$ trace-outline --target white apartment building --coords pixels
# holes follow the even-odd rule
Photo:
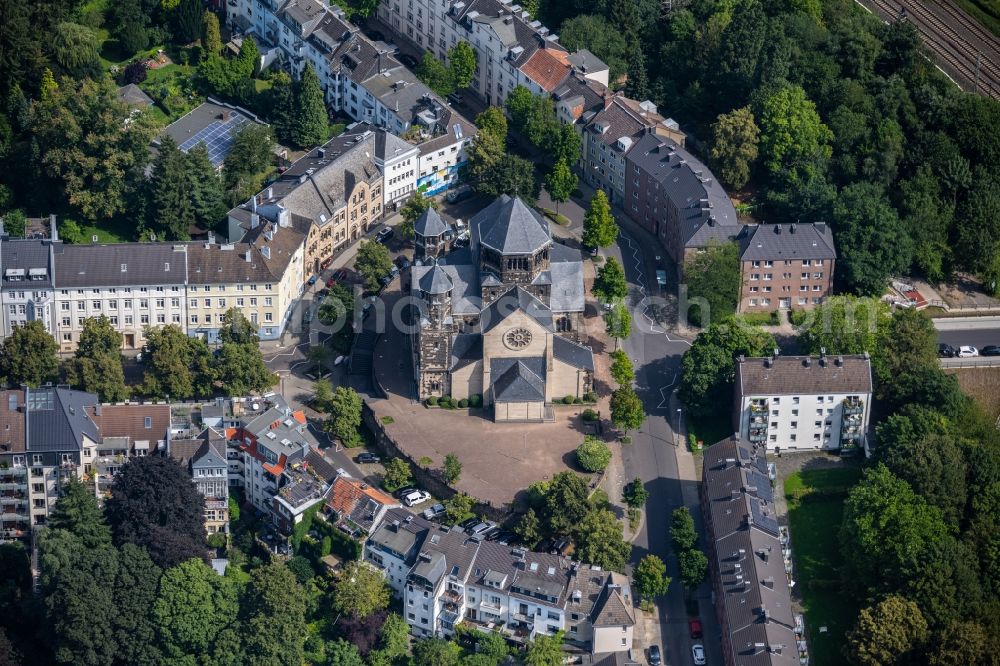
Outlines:
[[[515,640],[527,643],[537,635],[567,630],[567,641],[597,652],[625,651],[631,648],[634,617],[630,590],[627,577],[574,563],[560,556],[533,552],[471,537],[458,529],[436,525],[402,509],[391,509],[365,544],[364,560],[384,572],[395,595],[402,598],[404,616],[415,636],[451,636],[457,623],[467,622],[486,630],[501,630]]]
[[[143,347],[146,327],[174,324],[184,329],[187,312],[186,302],[187,278],[187,245],[162,243],[123,243],[104,245],[57,245],[54,251],[55,275],[55,336],[62,353],[75,350],[86,318],[106,316],[113,327],[123,335],[125,349],[135,349]]]
[[[53,257],[54,245],[52,241],[40,239],[10,239],[0,231],[0,265],[3,271],[0,287],[0,306],[3,312],[2,325],[2,337],[9,336],[14,327],[32,321],[41,321],[48,333],[54,333],[54,322]]]
[[[736,365],[734,425],[741,436],[752,443],[773,450],[838,450],[843,454],[854,454],[867,449],[867,436],[871,409],[872,377],[869,355],[860,355],[767,357],[763,358],[739,358]]]

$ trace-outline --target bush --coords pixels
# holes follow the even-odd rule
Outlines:
[[[426,399],[426,405],[431,406],[437,406],[439,402],[439,398],[435,396],[431,396]]]
[[[209,535],[207,539],[208,546],[215,549],[222,548],[226,545],[226,536],[222,533],[214,533]]]
[[[332,552],[332,540],[330,536],[324,536],[321,542],[320,554],[322,558],[328,555]]]
[[[583,401],[589,403],[593,403],[597,401],[597,396],[595,392],[589,392],[584,394]]]
[[[807,317],[807,311],[803,310],[789,310],[789,319],[792,324],[796,326],[802,325]]]
[[[564,404],[566,404],[570,405],[574,403],[575,397],[572,395],[566,395],[562,400]]]
[[[582,419],[586,422],[593,422],[598,420],[598,415],[596,411],[588,408],[582,412]]]
[[[461,399],[458,404],[459,407],[464,409],[468,407],[469,405],[469,400],[467,399]]]
[[[778,325],[780,320],[778,310],[770,312],[763,312],[745,313],[740,315],[740,319],[747,324],[752,325],[764,325],[762,326]]]
[[[132,62],[125,67],[120,78],[120,83],[123,85],[141,83],[146,80],[148,72],[144,63],[140,62]]]
[[[576,450],[576,454],[578,462],[583,469],[589,472],[599,472],[604,470],[610,462],[612,455],[611,449],[601,440],[595,437],[589,435],[584,438],[583,442]]]
[[[482,395],[478,394],[474,394],[469,397],[469,406],[475,408],[479,408],[482,404]]]

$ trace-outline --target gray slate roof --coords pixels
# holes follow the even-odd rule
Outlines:
[[[451,263],[444,265],[436,264],[447,274],[454,286],[452,292],[452,314],[457,315],[474,315],[480,313],[482,300],[480,291],[477,284],[477,269],[469,263]],[[411,290],[415,292],[419,291],[420,281],[431,270],[433,266],[411,266]],[[457,253],[452,253],[447,257],[450,261]],[[412,294],[419,297],[419,293]]]
[[[511,198],[505,194],[501,196],[470,219],[470,224],[479,243],[506,255],[518,255],[531,254],[552,242],[548,225],[539,213],[530,208],[519,198]]]
[[[384,161],[390,161],[414,151],[416,151],[416,147],[403,140],[394,134],[383,129],[378,129],[375,133],[375,155],[380,159]]]
[[[547,306],[534,296],[519,286],[515,286],[495,300],[482,312],[480,321],[483,333],[490,331],[516,311],[523,311],[544,327],[552,331],[553,325],[552,312]]]
[[[443,221],[436,209],[429,207],[414,221],[414,231],[416,235],[427,237],[441,236],[448,228],[447,224]]]
[[[779,356],[775,358],[741,358],[737,360],[735,385],[738,397],[756,395],[864,394],[872,392],[871,364],[867,355],[826,356],[822,363],[820,357],[796,356]]]
[[[550,249],[550,268],[549,273],[552,286],[550,290],[550,307],[553,312],[582,312],[585,307],[585,293],[582,258],[579,250],[555,242]]]
[[[98,395],[65,388],[44,387],[36,389],[28,389],[25,398],[27,413],[27,452],[60,451],[79,451],[85,435],[95,442],[99,442],[99,434],[97,426],[89,416],[87,407],[98,403]]]
[[[545,399],[545,359],[541,357],[521,357],[517,358],[491,358],[491,385],[495,402],[504,402],[540,401]]]
[[[419,281],[419,287],[422,292],[434,295],[443,294],[447,293],[453,289],[454,284],[446,271],[435,263],[429,271],[422,275]]]
[[[740,257],[742,261],[761,260],[791,260],[836,259],[832,231],[826,223],[813,223],[811,224],[782,224],[748,225],[744,226],[737,237],[740,247]]]
[[[56,247],[55,267],[56,283],[60,288],[83,287],[128,287],[187,284],[187,256],[185,244],[151,243],[121,243],[102,245],[60,245]]]
[[[53,278],[52,269],[50,265],[50,249],[52,242],[48,240],[34,239],[13,239],[0,242],[0,264],[3,270],[3,276],[2,285],[3,289],[16,289],[20,290],[35,289],[42,287],[51,287]],[[10,280],[8,274],[13,271],[19,272],[20,280]],[[41,276],[44,270],[44,279],[40,280],[31,279],[32,275]],[[55,246],[62,246],[59,242]]]
[[[590,349],[561,336],[557,335],[553,337],[553,352],[554,358],[574,367],[594,371],[594,366],[593,352]]]
[[[452,352],[450,370],[454,371],[469,364],[482,360],[483,356],[483,340],[481,334],[475,333],[461,333],[454,336],[452,344]]]

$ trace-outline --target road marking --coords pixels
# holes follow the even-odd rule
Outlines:
[[[640,301],[640,303],[649,298],[646,288],[644,272],[642,270],[642,260],[639,254],[639,248],[626,233],[620,232],[620,237],[627,242],[632,250],[635,263],[635,268],[637,276],[637,283],[640,291],[643,297]],[[649,307],[648,305],[642,309],[641,315],[648,320],[651,332],[664,335],[668,342],[681,343],[691,346],[690,342],[682,338],[675,339],[671,337],[667,331],[657,326],[654,319],[648,315]]]
[[[668,409],[669,405],[665,404],[669,401],[669,393],[666,391],[675,384],[677,377],[677,373],[675,373],[670,384],[664,386],[659,389],[661,396],[661,402],[657,405],[657,409]]]

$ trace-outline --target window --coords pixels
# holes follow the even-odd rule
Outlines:
[[[773,279],[772,278],[772,274],[770,273],[765,273],[763,277],[763,278],[765,281]]]

